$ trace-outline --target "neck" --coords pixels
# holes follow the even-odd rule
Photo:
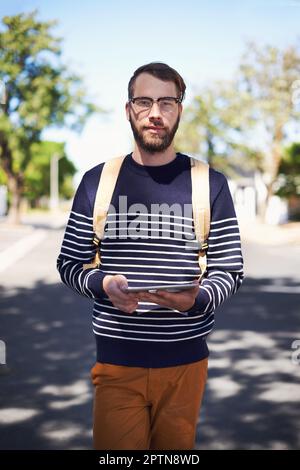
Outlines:
[[[166,150],[162,152],[152,153],[147,152],[140,148],[135,142],[135,146],[133,152],[132,157],[137,163],[148,166],[157,166],[166,164],[170,162],[175,159],[176,155],[173,145],[170,145]]]

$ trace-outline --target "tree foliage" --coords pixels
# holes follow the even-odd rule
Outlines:
[[[300,143],[293,143],[284,150],[282,160],[280,164],[279,171],[279,177],[277,181],[277,195],[287,198],[294,195],[300,197]]]
[[[58,127],[67,126],[76,131],[80,131],[89,116],[94,112],[100,110],[88,100],[80,77],[70,72],[61,60],[61,40],[51,34],[56,21],[42,22],[37,19],[37,11],[31,13],[3,17],[0,32],[0,80],[5,84],[6,92],[6,101],[0,115],[0,146],[1,166],[7,177],[8,188],[12,196],[11,200],[10,215],[13,220],[18,221],[20,201],[25,189],[25,181],[28,176],[34,144],[40,142],[42,131],[52,126]]]
[[[269,45],[262,47],[254,43],[248,43],[239,65],[235,78],[230,82],[221,84],[215,83],[201,90],[193,99],[184,116],[177,144],[188,151],[202,155],[214,166],[230,174],[235,167],[254,168],[261,172],[267,189],[267,195],[265,203],[261,210],[263,216],[269,199],[276,191],[279,172],[287,166],[281,164],[284,154],[284,148],[291,139],[290,132],[292,127],[299,131],[300,101],[300,52],[298,46],[291,46],[281,50]]]

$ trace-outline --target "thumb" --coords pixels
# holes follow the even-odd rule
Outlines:
[[[127,278],[123,275],[116,275],[115,277],[115,281],[120,290],[123,290],[127,288],[128,287],[128,283]]]

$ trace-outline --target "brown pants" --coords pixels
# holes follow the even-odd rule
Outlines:
[[[130,367],[97,362],[91,371],[92,380],[95,387],[94,404],[94,425],[93,430],[94,446],[95,450],[143,450],[194,449],[197,422],[207,376],[208,358],[197,362],[173,367],[155,368]]]

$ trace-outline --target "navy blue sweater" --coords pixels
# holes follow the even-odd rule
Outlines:
[[[94,258],[95,250],[93,243],[93,207],[103,164],[98,165],[85,173],[75,195],[57,264],[62,281],[79,294],[94,300],[93,325],[97,347],[97,361],[137,367],[166,367],[194,362],[209,356],[205,338],[213,329],[215,309],[238,290],[243,278],[243,263],[238,225],[226,178],[220,173],[210,168],[210,188],[211,224],[208,242],[209,246],[207,256],[208,267],[206,276],[202,281],[194,306],[185,313],[147,302],[140,302],[135,312],[128,314],[114,307],[103,290],[102,281],[106,274],[124,274],[130,286],[140,285],[167,284],[190,281],[199,277],[198,248],[194,232],[192,214],[190,157],[179,153],[172,162],[159,166],[143,166],[134,161],[131,154],[127,155],[122,165],[113,196],[105,228],[105,237],[101,244],[101,268],[83,270],[83,264],[88,263]]]

